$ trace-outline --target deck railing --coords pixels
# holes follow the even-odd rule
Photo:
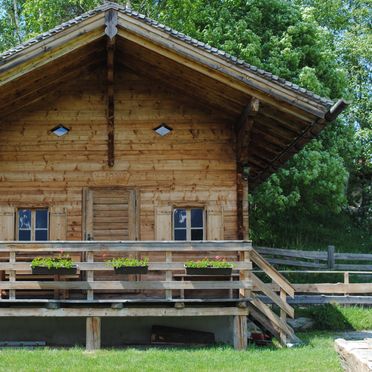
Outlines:
[[[258,253],[253,250],[249,241],[204,241],[200,242],[188,241],[127,241],[123,242],[111,241],[51,241],[47,242],[0,242],[0,304],[12,306],[13,303],[44,303],[67,302],[89,305],[93,303],[114,303],[136,302],[147,303],[150,308],[152,302],[172,302],[179,304],[198,302],[204,304],[215,302],[215,310],[205,310],[203,314],[228,315],[237,315],[235,329],[246,333],[245,319],[241,310],[247,307],[251,316],[267,328],[285,344],[287,337],[294,337],[293,331],[286,323],[286,316],[294,317],[294,310],[287,302],[287,296],[294,297],[294,290],[290,283]],[[32,275],[30,263],[33,257],[58,255],[62,252],[72,257],[78,268],[78,273],[74,276],[47,276],[43,278]],[[224,257],[233,264],[233,275],[220,277],[211,276],[203,277],[186,275],[184,265],[186,260],[217,256]],[[149,257],[148,275],[125,277],[113,274],[113,269],[104,261],[109,257],[129,257]],[[271,279],[272,283],[266,283],[253,274],[253,263]],[[279,310],[278,314],[269,306],[259,299],[259,293],[269,297]],[[41,314],[24,309],[18,314]],[[4,309],[0,313],[4,316],[15,313]],[[88,314],[102,314],[101,308]],[[65,315],[73,310],[67,309],[61,313]],[[273,283],[278,287],[277,293],[272,288]],[[240,341],[245,339],[244,335],[235,338]],[[100,297],[108,293],[109,297]],[[148,314],[142,310],[138,313]],[[49,299],[54,294],[54,300]]]
[[[0,262],[0,271],[8,272],[7,279],[0,282],[0,289],[9,291],[9,299],[16,299],[17,291],[76,290],[86,291],[86,300],[93,300],[95,296],[95,291],[115,291],[117,298],[123,298],[120,292],[131,291],[164,291],[166,299],[173,299],[173,291],[196,290],[210,291],[215,290],[238,290],[241,298],[252,289],[252,282],[249,278],[249,273],[252,268],[252,264],[247,255],[251,250],[250,243],[229,241],[203,242],[169,242],[149,241],[121,242],[95,241],[71,242],[4,242],[0,243],[0,250],[3,261],[8,254],[8,262]],[[199,277],[195,280],[188,277],[178,280],[174,273],[184,272],[184,261],[195,256],[200,257],[210,255],[211,253],[226,257],[234,266],[234,272],[241,274],[241,279],[222,278],[208,277],[204,281]],[[57,277],[53,280],[38,280],[38,276],[30,276],[31,272],[30,260],[36,256],[59,254],[62,253],[73,257],[78,269],[78,276],[72,277]],[[150,281],[145,274],[132,280],[123,280],[122,276],[111,275],[110,280],[101,280],[94,275],[98,272],[113,273],[113,269],[105,261],[105,256],[130,256],[135,257],[139,255],[150,257],[149,267]],[[152,261],[151,256],[155,254],[158,259],[160,253],[164,253],[163,261]],[[27,275],[27,280],[22,280],[22,276],[17,274]],[[24,293],[21,298],[26,298]],[[160,280],[161,276],[166,280]]]

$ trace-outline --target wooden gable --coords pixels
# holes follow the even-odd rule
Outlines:
[[[250,187],[256,186],[274,172],[322,130],[326,124],[337,116],[345,106],[345,102],[341,100],[335,104],[284,80],[248,65],[223,52],[181,34],[126,8],[113,3],[107,3],[19,47],[0,56],[0,122],[16,112],[49,98],[62,87],[86,72],[102,69],[106,72],[106,112],[108,139],[108,162],[112,167],[115,141],[115,95],[114,82],[117,71],[129,69],[155,80],[182,96],[195,100],[226,117],[235,127],[236,139],[229,145],[235,149],[238,163],[244,167],[249,167]]]

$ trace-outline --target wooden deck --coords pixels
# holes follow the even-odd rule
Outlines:
[[[87,349],[99,348],[100,317],[135,317],[230,316],[234,317],[234,346],[238,349],[246,348],[247,338],[247,315],[266,328],[284,344],[295,335],[286,322],[286,316],[294,316],[293,308],[287,303],[287,296],[293,297],[294,291],[290,283],[257,253],[252,248],[249,241],[205,241],[201,242],[119,241],[57,241],[53,242],[0,242],[0,317],[87,317]],[[234,263],[233,276],[222,277],[212,276],[205,277],[184,275],[184,258],[201,257],[212,254],[226,257]],[[32,257],[46,255],[58,255],[62,252],[73,257],[78,267],[78,275],[62,276],[38,276],[32,275],[30,264]],[[149,262],[149,275],[125,276],[115,275],[112,268],[104,260],[105,255],[145,257],[155,252],[163,254],[164,262]],[[277,286],[277,292],[252,273],[253,264],[262,270]],[[259,298],[259,294],[265,294],[281,311],[277,314]]]

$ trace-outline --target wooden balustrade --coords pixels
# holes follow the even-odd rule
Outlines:
[[[241,292],[240,299],[249,295],[252,284],[248,274],[252,268],[252,264],[246,254],[251,250],[250,243],[244,242],[151,242],[109,242],[85,241],[78,242],[0,242],[0,254],[9,254],[9,262],[0,262],[0,271],[5,270],[8,274],[8,280],[0,282],[0,290],[9,290],[9,300],[15,300],[17,291],[79,290],[86,293],[86,299],[92,301],[95,297],[95,291],[103,291],[108,290],[115,291],[116,298],[123,298],[122,292],[130,290],[151,291],[164,291],[167,300],[171,300],[173,296],[173,291],[196,290],[210,291],[219,290],[236,290]],[[207,277],[203,280],[195,280],[191,277],[186,280],[178,281],[172,273],[184,271],[184,262],[179,260],[183,257],[175,257],[178,253],[187,254],[192,258],[194,252],[200,253],[217,252],[220,256],[225,254],[229,256],[243,257],[242,261],[234,261],[234,272],[241,272],[241,279],[232,281],[225,277],[221,278]],[[165,252],[165,262],[149,262],[149,273],[158,274],[158,280],[147,280],[145,275],[133,280],[126,280],[118,279],[113,270],[106,262],[95,261],[95,255],[102,257],[103,252],[110,252],[110,256],[136,256],[139,252],[144,255],[156,252]],[[62,253],[80,257],[80,260],[73,261],[78,267],[79,275],[67,277],[58,277],[53,280],[38,280],[38,276],[28,276],[26,280],[22,280],[21,274],[31,274],[30,260],[34,257]],[[109,280],[97,280],[95,273],[103,271],[113,273]],[[26,251],[28,262],[24,259]],[[25,300],[25,293],[21,296]],[[81,275],[84,271],[87,275]],[[115,297],[111,293],[111,298]]]
[[[0,299],[0,316],[54,316],[86,316],[91,318],[86,322],[90,337],[95,332],[99,335],[99,320],[93,317],[108,316],[130,316],[152,314],[156,316],[206,316],[210,315],[233,316],[234,343],[237,348],[244,348],[246,344],[246,316],[250,313],[284,344],[295,337],[292,330],[286,323],[286,316],[294,317],[294,310],[287,302],[287,297],[294,297],[294,290],[291,284],[261,256],[252,249],[250,241],[205,241],[201,242],[159,241],[56,241],[50,242],[0,242],[0,272],[8,273],[5,277],[0,274],[0,293],[6,290],[6,296]],[[77,275],[57,276],[47,275],[43,277],[32,275],[31,264],[32,257],[58,255],[62,252],[71,256],[78,269]],[[233,276],[192,276],[185,274],[184,261],[218,254],[233,263]],[[106,253],[108,257],[149,257],[149,275],[125,276],[114,274],[114,269],[103,260]],[[50,313],[46,309],[41,307],[43,303],[59,305],[65,303],[85,305],[85,310],[81,308],[61,308]],[[266,283],[253,274],[253,262],[273,281]],[[257,294],[264,294],[279,308],[279,314],[261,300]],[[122,303],[139,303],[143,304],[132,312],[123,308]],[[176,308],[154,307],[154,303],[174,303]],[[34,304],[32,308],[9,307],[14,303]],[[51,299],[52,293],[60,295],[62,290],[63,295],[59,300]],[[92,304],[106,305],[106,308],[92,307]],[[89,345],[95,343],[88,338]],[[197,302],[198,307],[192,307]],[[186,309],[183,304],[188,303]]]

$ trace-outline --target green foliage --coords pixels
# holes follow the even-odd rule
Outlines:
[[[188,261],[185,263],[185,267],[188,268],[232,268],[234,264],[227,262],[226,263],[226,259],[222,257],[216,256],[215,259],[203,258],[202,260],[194,261]]]
[[[111,266],[115,268],[128,267],[147,267],[148,265],[148,258],[138,259],[130,257],[120,257],[118,258],[112,258],[111,260],[107,260],[106,263]]]
[[[74,267],[74,263],[71,258],[71,257],[63,255],[62,255],[58,257],[37,257],[32,260],[31,265],[32,268],[41,267],[47,267],[48,269],[57,268],[55,269],[68,268],[72,268]]]

